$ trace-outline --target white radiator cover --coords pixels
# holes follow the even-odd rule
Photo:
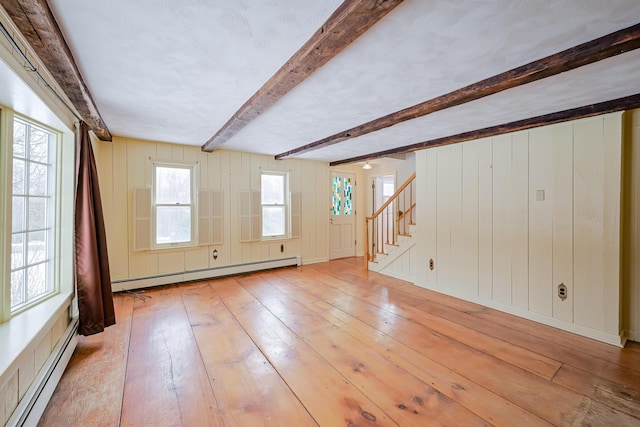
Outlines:
[[[54,348],[51,354],[36,377],[6,425],[8,427],[26,426],[27,427],[36,427],[50,399],[77,345],[78,318],[74,318]]]
[[[177,273],[119,280],[112,282],[112,288],[113,292],[137,289],[193,281],[209,279],[275,268],[301,265],[301,257],[296,256],[281,259],[255,262],[225,266],[221,267],[198,270],[188,271]]]

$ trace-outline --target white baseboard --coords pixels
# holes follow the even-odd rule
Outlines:
[[[305,259],[302,265],[314,264],[317,263],[328,262],[330,258],[326,257],[322,257],[324,258]]]
[[[619,347],[624,347],[626,339],[623,331],[618,335],[608,333],[572,323],[552,318],[514,307],[502,304],[489,300],[482,299],[476,296],[460,293],[443,289],[424,286],[414,282],[415,285],[437,292],[504,312],[529,320],[579,335]]]
[[[257,271],[274,268],[290,266],[301,265],[301,258],[298,256],[275,260],[263,261],[198,270],[162,275],[150,276],[137,278],[118,280],[112,282],[112,288],[113,292],[136,289],[200,280],[210,279],[220,277]]]
[[[34,380],[5,426],[15,427],[35,427],[38,423],[73,353],[77,343],[77,338],[78,320],[74,318],[54,348],[51,354]]]

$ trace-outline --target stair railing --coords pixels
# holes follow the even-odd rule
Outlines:
[[[414,183],[416,175],[414,172],[377,211],[371,217],[366,217],[365,232],[365,263],[368,267],[368,261],[376,261],[377,254],[386,254],[386,246],[392,246],[397,245],[399,235],[409,235],[408,228],[411,225],[415,225],[415,213],[416,209],[415,194],[415,187]]]

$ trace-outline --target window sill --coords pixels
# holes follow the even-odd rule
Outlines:
[[[19,361],[21,355],[32,345],[37,344],[42,337],[50,330],[62,310],[68,310],[72,297],[72,293],[60,293],[51,297],[37,305],[13,317],[0,325],[0,343],[2,343],[2,352],[0,352],[0,385],[5,381],[4,375],[12,368],[16,361]]]

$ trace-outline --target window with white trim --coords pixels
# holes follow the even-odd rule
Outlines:
[[[153,222],[152,239],[154,248],[160,248],[180,246],[190,246],[195,245],[196,228],[195,223],[196,214],[195,201],[194,165],[181,165],[162,163],[153,163]]]
[[[288,173],[284,172],[261,172],[261,188],[262,238],[284,238],[289,236],[288,228],[289,224],[288,217]]]
[[[11,287],[10,305],[11,313],[20,310],[56,291],[53,255],[53,246],[56,239],[55,231],[56,157],[56,134],[22,119],[15,118],[13,124],[12,163],[11,222],[10,279]]]

